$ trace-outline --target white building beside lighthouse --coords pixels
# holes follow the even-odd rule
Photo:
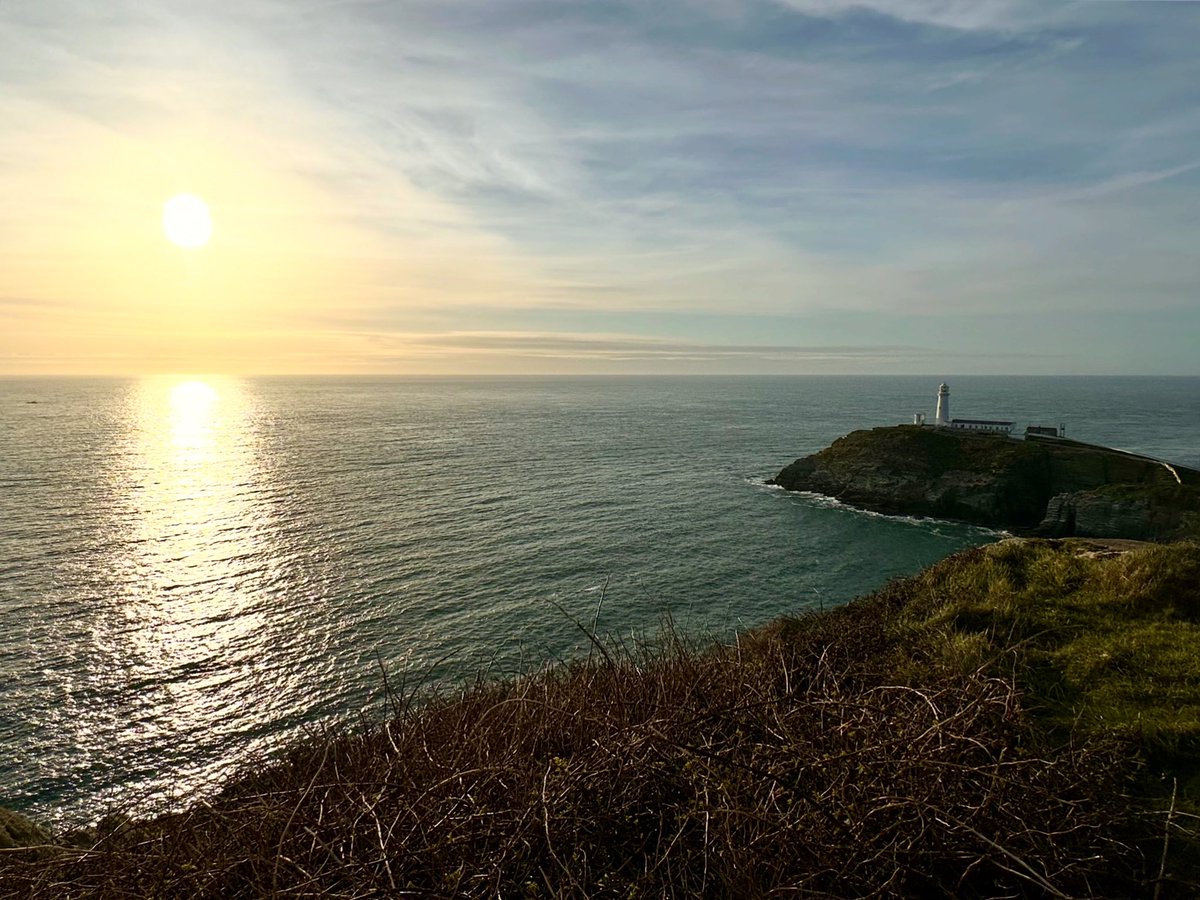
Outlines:
[[[949,386],[943,382],[938,389],[936,413],[934,423],[935,427],[945,427],[962,430],[995,434],[1010,435],[1015,422],[1010,421],[975,419],[961,419],[951,418],[950,413]],[[920,421],[914,424],[923,424],[923,416]]]

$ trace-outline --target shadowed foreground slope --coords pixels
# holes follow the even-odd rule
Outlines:
[[[1154,896],[1165,824],[1158,770],[1185,774],[1194,764],[1198,666],[1176,637],[1193,640],[1200,603],[1200,546],[1181,544],[1100,556],[1076,542],[1012,541],[968,552],[833,612],[776,623],[729,646],[691,652],[672,640],[654,650],[596,652],[591,659],[507,683],[474,685],[458,695],[413,703],[399,697],[395,720],[314,738],[230,783],[223,793],[177,814],[111,828],[81,848],[43,847],[0,852],[0,893],[23,896],[633,896],[756,896],[774,891],[798,896]],[[1163,897],[1188,893],[1170,874],[1160,883]],[[1149,657],[1153,682],[1137,683]],[[1171,846],[1189,851],[1181,832]]]

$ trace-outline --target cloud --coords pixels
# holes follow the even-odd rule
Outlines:
[[[547,336],[563,310],[604,317],[604,349],[553,337],[562,353],[672,353],[672,347],[615,347],[612,334],[650,332],[648,316],[693,314],[698,334],[683,353],[718,358],[717,317],[776,316],[803,325],[829,313],[893,315],[900,346],[921,346],[946,312],[966,320],[1012,311],[1033,318],[1046,308],[1099,317],[1137,299],[1150,310],[1195,310],[1200,282],[1194,262],[1200,63],[1192,50],[1200,19],[1190,4],[1057,4],[944,0],[782,0],[579,3],[538,0],[385,3],[249,0],[196,4],[49,0],[9,5],[0,28],[0,114],[9,125],[0,136],[0,293],[75,304],[88,321],[125,321],[143,308],[154,325],[156,279],[171,274],[150,245],[130,242],[113,223],[145,217],[125,187],[101,190],[115,169],[153,195],[174,171],[206,169],[226,208],[224,239],[243,255],[216,284],[252,327],[376,329],[387,335],[422,328],[474,334],[474,320],[513,310],[517,327]],[[112,258],[137,252],[146,256],[140,280],[117,283]],[[474,344],[474,353],[533,354],[497,324],[504,347]],[[863,344],[848,326],[823,336],[833,348]]]
[[[574,358],[663,360],[682,359],[711,359],[727,357],[835,359],[906,355],[928,352],[927,348],[900,346],[820,346],[717,344],[616,335],[547,333],[539,334],[490,332],[486,333],[456,333],[407,336],[401,340],[410,345],[466,351],[482,350],[522,355],[563,356]]]
[[[1159,171],[1137,171],[1116,175],[1094,184],[1066,191],[1043,198],[1047,200],[1058,200],[1067,201],[1096,199],[1165,181],[1200,168],[1200,159]]]
[[[359,336],[370,340],[380,354],[437,356],[484,353],[488,355],[583,361],[660,363],[751,360],[795,363],[927,361],[931,356],[966,356],[929,347],[898,344],[814,345],[730,343],[715,343],[614,334],[588,333],[491,332],[398,333],[371,333]],[[1029,358],[1040,354],[1000,351],[988,355],[1005,358]]]
[[[778,0],[788,7],[809,14],[823,16],[834,16],[866,11],[907,22],[967,31],[1004,29],[1013,30],[1057,17],[1057,13],[1046,8],[1052,4],[1039,3],[1034,0]]]

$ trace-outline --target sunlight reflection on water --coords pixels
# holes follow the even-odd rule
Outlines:
[[[121,729],[141,743],[176,748],[183,759],[191,755],[190,743],[222,734],[224,722],[241,726],[268,721],[271,704],[247,689],[264,681],[262,643],[269,635],[269,609],[252,578],[264,555],[272,555],[276,529],[269,505],[255,499],[271,495],[270,470],[260,460],[256,415],[250,395],[236,379],[186,380],[151,377],[128,392],[126,452],[112,454],[112,469],[106,473],[116,540],[108,561],[121,586],[93,609],[89,679],[97,695],[123,694],[126,702],[117,706],[79,703],[64,711],[63,726],[75,732],[75,746],[90,747]],[[129,785],[136,794],[155,786],[150,797],[162,794],[158,772],[130,773]],[[288,667],[269,673],[272,680],[287,680]]]

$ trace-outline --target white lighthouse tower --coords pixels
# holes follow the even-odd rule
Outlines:
[[[950,424],[950,401],[949,397],[950,393],[948,385],[943,382],[939,387],[938,391],[936,412],[935,425],[941,427],[948,427]]]

